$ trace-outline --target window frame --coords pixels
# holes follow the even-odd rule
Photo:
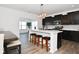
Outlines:
[[[26,24],[25,25],[23,24],[24,22],[27,23],[24,21],[19,21],[19,29],[22,30],[26,29]],[[23,28],[24,26],[25,28]]]

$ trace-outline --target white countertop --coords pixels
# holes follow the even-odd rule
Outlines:
[[[32,31],[44,33],[56,33],[61,32],[63,31],[55,30],[30,30]]]
[[[74,28],[72,29],[68,29],[70,28],[66,29],[61,29],[63,30],[74,31],[79,31],[79,29]]]

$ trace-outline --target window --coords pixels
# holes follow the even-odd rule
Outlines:
[[[20,21],[19,24],[19,29],[26,29],[26,22],[24,21]]]

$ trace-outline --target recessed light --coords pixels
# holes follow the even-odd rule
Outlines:
[[[72,5],[72,7],[75,7],[75,5]]]

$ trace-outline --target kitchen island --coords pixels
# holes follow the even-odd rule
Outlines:
[[[49,52],[52,53],[56,52],[58,48],[58,40],[59,42],[58,37],[58,33],[61,33],[63,31],[55,30],[30,30],[29,33],[29,37],[31,33],[35,33],[43,36],[47,36],[50,37],[50,42],[49,40],[50,48],[49,46],[50,50]]]

